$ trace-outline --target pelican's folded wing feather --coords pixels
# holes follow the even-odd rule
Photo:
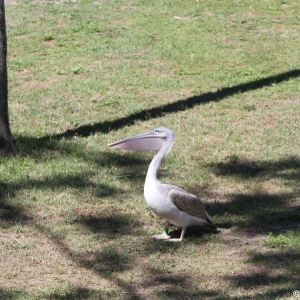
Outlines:
[[[191,194],[180,189],[171,189],[169,193],[169,198],[174,205],[180,210],[185,212],[193,216],[203,219],[203,220],[207,220],[207,218],[205,208],[203,204],[199,198]]]

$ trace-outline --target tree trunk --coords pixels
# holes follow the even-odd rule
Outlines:
[[[11,133],[9,124],[8,107],[8,89],[7,66],[6,60],[7,56],[7,49],[6,30],[5,13],[4,0],[0,0],[0,152],[5,153],[11,152],[15,153],[16,151]]]

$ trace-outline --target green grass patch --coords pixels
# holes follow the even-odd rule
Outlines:
[[[289,232],[282,233],[278,235],[270,234],[266,240],[266,244],[267,246],[272,248],[287,249],[292,249],[299,250],[300,240],[300,235],[299,231],[287,231]]]

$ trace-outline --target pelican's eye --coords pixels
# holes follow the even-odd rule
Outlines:
[[[156,134],[157,133],[158,133],[162,132],[158,129],[155,129]]]

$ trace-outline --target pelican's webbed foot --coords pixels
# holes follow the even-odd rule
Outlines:
[[[165,233],[162,234],[150,236],[153,238],[159,240],[167,240],[171,239],[171,236]]]
[[[159,240],[170,240],[171,236],[167,233],[169,233],[170,222],[168,221],[167,220],[164,228],[163,234],[155,235],[154,235],[151,237]]]
[[[170,239],[166,240],[169,242],[182,242],[186,231],[186,227],[182,227],[182,230],[180,238],[171,238],[171,237],[170,235]]]

